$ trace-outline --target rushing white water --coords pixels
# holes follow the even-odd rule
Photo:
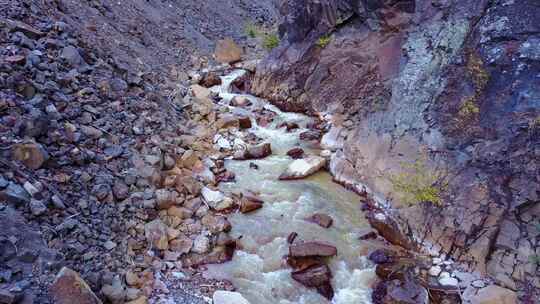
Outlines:
[[[253,110],[264,108],[277,114],[273,122],[264,127],[254,124],[250,132],[272,144],[273,155],[264,159],[252,161],[240,161],[228,160],[226,164],[227,169],[235,173],[237,182],[221,184],[221,189],[225,192],[242,192],[251,191],[259,194],[265,203],[263,208],[249,214],[236,213],[229,216],[232,226],[231,237],[240,238],[241,249],[236,251],[232,261],[219,265],[209,265],[205,275],[212,278],[229,280],[252,304],[321,304],[330,302],[313,290],[306,288],[291,278],[291,270],[285,263],[283,258],[288,252],[287,236],[292,232],[298,232],[298,239],[325,241],[337,247],[338,255],[330,259],[329,265],[333,274],[332,285],[336,294],[330,303],[337,304],[352,304],[371,303],[370,287],[375,278],[374,269],[364,256],[370,243],[358,240],[358,235],[369,226],[360,211],[360,198],[355,194],[332,182],[331,176],[325,172],[320,172],[307,179],[295,181],[279,181],[278,176],[285,170],[292,160],[284,153],[295,146],[300,146],[308,153],[318,153],[317,149],[299,140],[298,136],[310,121],[309,116],[293,113],[285,113],[262,100],[249,96],[253,106],[247,110],[230,107],[231,111],[236,111],[254,118]],[[242,75],[244,71],[236,71],[222,78],[222,86],[213,88],[223,100],[226,106],[236,94],[230,93],[230,85],[235,78]],[[315,213],[324,213],[330,215],[334,221],[332,227],[326,229],[304,220]],[[284,122],[297,122],[301,128],[292,132],[287,132],[285,128],[277,128]],[[250,162],[258,164],[258,170],[250,168]]]

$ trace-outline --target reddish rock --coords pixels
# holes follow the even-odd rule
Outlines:
[[[271,145],[270,143],[265,143],[258,145],[249,147],[245,150],[239,151],[234,155],[234,159],[239,160],[259,159],[264,158],[272,154]]]
[[[301,148],[297,147],[292,149],[287,152],[287,155],[294,159],[298,159],[302,158],[304,154],[304,150]]]
[[[307,287],[315,288],[324,296],[328,299],[331,299],[333,296],[333,289],[330,283],[332,276],[329,267],[326,265],[316,265],[300,271],[296,271],[291,274],[293,279],[298,282]]]
[[[75,303],[82,304],[100,304],[102,303],[96,296],[85,281],[74,271],[68,268],[64,267],[59,272],[50,288],[50,292],[56,304],[71,304]]]
[[[263,207],[264,202],[258,198],[250,196],[245,196],[241,199],[240,206],[240,211],[243,213],[248,213],[254,211]]]
[[[320,256],[335,256],[337,253],[337,247],[327,244],[315,241],[310,241],[312,242],[307,242],[295,244],[290,245],[289,250],[289,255],[292,257],[299,257]]]
[[[325,214],[321,214],[317,213],[306,219],[307,221],[315,223],[324,228],[328,228],[332,225],[333,221],[333,219],[329,216]]]
[[[252,123],[250,118],[246,116],[242,117],[239,117],[238,120],[240,129],[250,129],[252,127]]]

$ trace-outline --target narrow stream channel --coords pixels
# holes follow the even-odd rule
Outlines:
[[[320,152],[317,148],[299,140],[299,134],[304,131],[311,118],[300,114],[282,112],[274,106],[253,96],[243,95],[248,97],[252,103],[251,107],[239,108],[229,106],[231,111],[241,113],[252,117],[253,128],[244,132],[239,132],[238,137],[246,136],[249,131],[272,145],[273,154],[265,159],[249,161],[226,160],[226,169],[236,174],[236,181],[231,183],[222,183],[219,188],[226,193],[235,193],[251,191],[259,194],[265,203],[262,209],[248,214],[236,213],[229,216],[232,226],[231,237],[240,238],[241,249],[236,251],[232,261],[218,265],[209,265],[205,275],[210,278],[230,280],[241,294],[253,304],[315,304],[324,303],[347,304],[371,303],[371,292],[370,287],[375,278],[374,267],[366,258],[367,242],[358,240],[359,234],[370,227],[360,211],[360,197],[333,182],[329,172],[320,172],[306,179],[294,181],[279,181],[278,177],[293,160],[285,154],[290,148],[301,147],[308,154],[316,154]],[[313,289],[308,289],[291,278],[291,269],[286,264],[283,257],[288,253],[287,236],[292,232],[298,233],[298,239],[309,241],[313,240],[327,242],[337,247],[338,255],[330,259],[329,265],[333,275],[332,285],[336,294],[331,302],[320,295]],[[223,105],[227,105],[236,94],[230,93],[230,85],[234,79],[241,76],[245,71],[238,70],[222,78],[222,86],[212,88],[223,100]],[[326,229],[304,220],[315,213],[323,213],[332,217],[334,222],[332,226]],[[272,122],[264,127],[256,124],[255,112],[263,108],[277,114]],[[288,133],[285,127],[278,128],[284,122],[296,122],[301,128]],[[256,164],[258,169],[251,168],[250,163]]]

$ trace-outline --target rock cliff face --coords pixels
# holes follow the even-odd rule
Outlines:
[[[317,113],[329,122],[329,131],[322,141],[324,147],[334,152],[330,166],[336,179],[360,190],[365,185],[390,201],[390,213],[397,215],[402,231],[431,253],[444,254],[463,263],[464,267],[492,278],[501,286],[531,294],[540,287],[540,205],[539,200],[540,110],[540,3],[535,0],[483,0],[477,1],[445,0],[430,1],[418,0],[328,0],[324,1],[290,0],[282,4],[281,43],[258,67],[253,84],[254,93],[269,99],[284,109]]]

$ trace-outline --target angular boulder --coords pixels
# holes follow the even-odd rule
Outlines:
[[[281,174],[279,178],[281,180],[290,180],[301,179],[309,176],[317,172],[325,166],[326,162],[324,158],[317,156],[308,156],[301,159],[297,159],[291,163],[284,173]]]
[[[227,38],[217,42],[214,54],[216,61],[223,63],[234,63],[240,61],[242,58],[243,51],[231,38]]]
[[[56,304],[71,304],[75,303],[82,304],[100,304],[102,303],[92,291],[86,282],[80,277],[78,273],[64,266],[57,275],[53,283],[50,288],[50,292]]]
[[[264,202],[258,198],[251,196],[245,196],[241,199],[240,206],[240,211],[243,213],[248,213],[259,209],[263,207]]]
[[[333,256],[337,255],[337,248],[334,246],[320,242],[316,241],[311,241],[309,242],[299,243],[290,245],[289,250],[289,255],[292,257],[304,257],[317,256],[326,257]]]

